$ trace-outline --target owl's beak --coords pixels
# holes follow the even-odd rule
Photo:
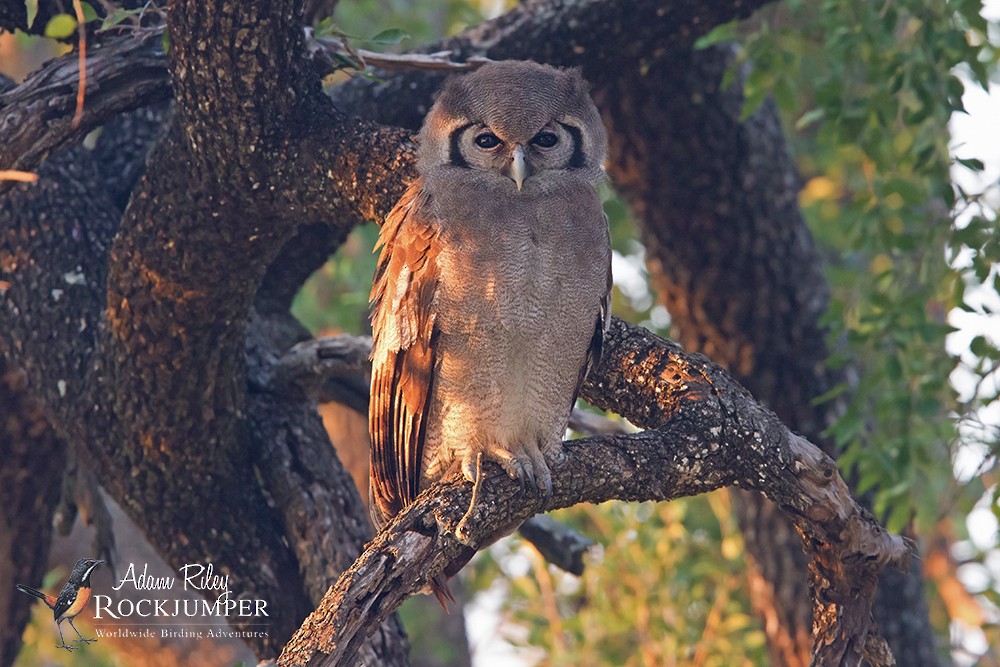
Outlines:
[[[520,144],[516,144],[512,153],[511,158],[512,162],[510,172],[510,176],[515,183],[518,191],[522,189],[523,181],[528,177],[528,171],[525,159],[524,149]]]

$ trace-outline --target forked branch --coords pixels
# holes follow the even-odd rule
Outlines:
[[[549,498],[525,493],[496,466],[489,464],[472,520],[463,525],[464,541],[455,535],[473,495],[471,485],[460,480],[447,481],[427,491],[370,544],[285,647],[279,665],[350,665],[362,641],[405,599],[424,588],[430,579],[465,561],[471,553],[538,513],[584,502],[666,500],[689,496],[732,485],[758,490],[776,502],[792,517],[812,558],[817,622],[814,665],[860,665],[866,646],[882,648],[871,622],[870,609],[878,572],[887,565],[908,568],[912,545],[885,530],[852,498],[833,461],[812,444],[787,429],[723,371],[700,355],[691,355],[640,328],[615,320],[605,343],[607,353],[585,388],[585,397],[597,406],[616,411],[649,430],[636,434],[595,437],[565,443],[566,461],[553,469],[554,494]],[[883,657],[871,664],[889,665]]]

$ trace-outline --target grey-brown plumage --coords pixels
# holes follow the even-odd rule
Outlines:
[[[569,414],[589,366],[600,351],[610,299],[610,247],[607,224],[595,185],[601,178],[608,144],[600,119],[579,73],[526,62],[507,61],[487,64],[474,73],[449,80],[425,120],[419,139],[417,168],[419,175],[387,218],[380,235],[381,252],[372,290],[373,366],[370,415],[371,447],[371,512],[380,528],[424,489],[456,468],[475,481],[477,456],[500,463],[509,475],[551,494],[550,462],[559,459]]]

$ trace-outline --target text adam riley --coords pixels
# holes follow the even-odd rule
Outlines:
[[[260,599],[235,598],[229,591],[229,576],[213,574],[213,564],[206,565],[192,564],[180,568],[184,590],[209,591],[216,593],[215,601],[203,599],[165,599],[152,597],[135,600],[125,599],[115,601],[106,595],[95,595],[96,619],[117,619],[133,617],[267,617],[267,601]],[[130,564],[127,572],[113,589],[118,591],[129,583],[137,590],[172,590],[176,582],[175,577],[149,577],[145,565],[141,574],[136,574],[134,563]]]

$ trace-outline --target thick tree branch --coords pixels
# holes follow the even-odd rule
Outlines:
[[[171,128],[149,158],[156,164],[133,194],[110,254],[106,322],[98,347],[105,438],[91,441],[104,483],[130,510],[171,564],[179,565],[199,553],[229,575],[233,589],[269,600],[274,608],[269,636],[254,643],[258,654],[268,655],[281,645],[309,606],[309,591],[322,588],[337,557],[346,557],[361,544],[356,532],[344,531],[334,556],[306,561],[300,552],[302,524],[290,512],[302,505],[271,507],[260,478],[275,496],[282,491],[275,467],[287,422],[268,409],[280,405],[291,419],[304,419],[307,404],[248,398],[245,336],[247,317],[266,268],[301,220],[302,211],[282,203],[295,184],[285,181],[282,166],[301,158],[289,154],[290,131],[302,131],[301,114],[322,102],[318,79],[308,70],[299,18],[301,5],[295,2],[259,4],[175,2],[168,13],[171,82],[178,103]],[[303,445],[284,459],[293,462],[318,454],[326,471],[321,488],[342,489],[333,456],[321,457],[329,442],[304,424],[295,434]],[[364,520],[356,501],[341,504],[339,523]],[[252,441],[260,433],[277,439],[274,451]],[[313,500],[330,516],[333,501],[321,493]],[[261,462],[248,457],[248,451],[258,451]],[[320,521],[311,530],[332,528]],[[177,539],[177,526],[184,526],[182,541]]]
[[[640,221],[653,289],[671,314],[672,330],[684,348],[704,353],[727,369],[796,431],[807,434],[819,447],[829,444],[820,435],[828,424],[830,405],[816,406],[810,400],[828,391],[841,379],[826,363],[825,331],[819,324],[829,299],[818,251],[797,207],[798,181],[773,104],[767,103],[745,123],[741,120],[743,97],[739,83],[723,90],[719,85],[735,53],[728,45],[702,51],[674,50],[649,59],[644,68],[628,67],[596,92],[606,125],[610,128],[610,176]],[[762,620],[775,667],[804,667],[809,663],[812,640],[812,616],[807,587],[807,558],[798,547],[799,537],[781,511],[758,494],[746,494],[734,505],[747,546],[751,601]]]
[[[289,124],[310,97],[319,94],[320,81],[309,68],[302,25],[302,2],[247,3],[234,0],[221,3],[205,3],[195,0],[173,0],[167,21],[171,50],[168,61],[175,98],[185,131],[185,146],[194,166],[205,178],[214,179],[218,165],[228,165],[219,176],[225,185],[237,169],[246,187],[259,200],[271,190],[277,160],[286,157],[281,149],[288,136]]]
[[[386,193],[369,187],[382,174],[393,175],[394,155],[406,156],[410,151],[407,133],[393,134],[392,130],[344,122],[322,98],[317,82],[300,73],[303,89],[298,99],[283,102],[281,109],[248,108],[240,102],[243,113],[238,136],[231,139],[228,147],[214,146],[228,158],[240,158],[243,174],[258,197],[277,194],[286,198],[274,205],[278,212],[325,218],[345,215],[352,221],[375,218],[373,196]],[[172,93],[162,41],[162,28],[153,28],[134,34],[108,36],[88,49],[87,103],[79,123],[73,123],[79,72],[76,53],[54,59],[20,85],[0,95],[0,169],[34,170],[55,149],[71,144],[121,113],[169,99]],[[371,161],[389,171],[365,170],[367,163],[345,139],[364,134],[374,138],[365,148],[377,150]],[[275,83],[255,74],[232,94],[239,99],[268,99],[269,90],[256,90],[251,96],[245,86]],[[320,181],[307,189],[309,205],[321,210],[311,212],[302,210],[296,179],[305,176]],[[234,128],[213,126],[218,115],[210,112],[201,116],[206,132],[225,132]],[[279,166],[294,166],[292,155],[306,158],[313,169],[283,171]],[[0,195],[14,187],[13,181],[0,181]],[[227,64],[243,73],[244,58]],[[325,50],[315,44],[313,56],[319,59]],[[349,192],[358,183],[363,187],[359,193]],[[343,180],[347,170],[355,172],[350,180]],[[335,187],[347,190],[341,197]],[[297,65],[306,69],[308,59]]]
[[[275,336],[263,333],[274,329],[255,315],[248,342],[248,357],[251,370],[249,403],[250,439],[255,453],[254,460],[270,505],[281,518],[283,535],[293,551],[303,573],[308,596],[314,606],[320,601],[332,582],[349,566],[371,534],[366,511],[350,477],[337,459],[316,409],[317,380],[327,371],[338,373],[358,362],[367,363],[367,355],[350,354],[360,345],[367,348],[369,341],[352,337],[317,347],[306,341],[281,354],[286,346],[275,344]],[[403,667],[408,664],[408,645],[399,620],[391,616],[358,654],[362,664],[374,666]],[[337,354],[338,360],[328,364],[321,361],[320,354]]]
[[[141,185],[109,259],[107,247],[117,227],[117,212],[98,196],[102,189],[46,167],[37,187],[20,187],[4,199],[5,223],[0,241],[0,269],[6,282],[2,313],[8,324],[0,346],[24,365],[32,384],[66,433],[71,432],[88,448],[103,483],[141,525],[172,565],[208,560],[229,574],[234,591],[268,600],[273,614],[270,635],[254,647],[261,655],[276,651],[310,606],[297,560],[283,541],[282,518],[268,508],[241,440],[246,434],[243,323],[268,257],[243,230],[244,223],[262,224],[244,214],[247,210],[219,198],[218,179],[192,179],[188,149],[177,125],[156,154],[158,169]],[[278,230],[270,250],[274,254],[293,223],[285,221],[285,231]],[[100,325],[106,288],[110,295],[107,326]],[[74,155],[76,168],[91,176],[85,156]],[[229,173],[237,184],[225,190],[234,194],[247,191],[246,184]],[[226,170],[208,166],[216,177],[226,176]],[[103,208],[93,212],[95,198]]]
[[[494,60],[511,59],[530,59],[558,66],[581,66],[586,79],[596,86],[615,78],[623,63],[639,64],[651,53],[689,45],[716,26],[734,19],[746,17],[770,0],[752,0],[748,2],[710,2],[641,0],[629,3],[627,12],[618,3],[590,0],[568,3],[536,0],[522,3],[504,15],[452,38],[426,46],[422,50],[428,53],[448,51],[453,59],[461,61],[484,57]],[[417,72],[401,76],[386,76],[383,84],[356,79],[334,90],[333,95],[339,107],[356,116],[386,124],[414,129],[418,127],[443,79],[443,73]]]
[[[93,129],[120,113],[168,99],[171,91],[165,66],[161,34],[144,33],[139,35],[106,40],[103,45],[93,46],[88,50],[86,102],[84,121],[75,126],[73,120],[79,76],[77,55],[73,54],[51,60],[22,84],[0,96],[0,169],[32,170],[53,151],[80,139]],[[9,189],[10,185],[0,182],[0,193]]]
[[[402,602],[467,554],[470,545],[477,549],[534,514],[583,502],[668,500],[733,485],[760,491],[779,504],[796,524],[812,557],[818,602],[829,620],[815,640],[815,665],[858,665],[871,628],[870,607],[878,571],[887,566],[908,567],[912,546],[886,531],[852,499],[832,460],[805,439],[793,434],[724,372],[700,356],[684,354],[679,347],[615,319],[606,341],[607,354],[585,387],[584,396],[601,407],[622,410],[631,421],[654,429],[637,434],[590,438],[564,443],[568,461],[553,470],[554,491],[551,498],[524,494],[519,485],[491,464],[471,521],[463,524],[464,541],[455,536],[472,499],[472,486],[463,481],[446,482],[426,491],[371,543],[360,559],[347,571],[283,651],[279,665],[349,665],[365,636]]]
[[[650,49],[688,44],[718,24],[747,15],[768,0],[663,3],[653,0],[632,3],[627,12],[604,0],[564,3],[545,1],[525,3],[499,18],[446,41],[426,48],[426,53],[449,51],[453,60],[528,58],[559,65],[582,65],[590,81],[613,78],[620,59],[634,61]],[[290,17],[277,10],[268,17],[250,16],[245,19],[258,22],[265,56],[276,61],[268,64],[248,56],[247,34],[228,44],[198,36],[216,29],[238,30],[241,20],[236,14],[223,25],[194,13],[193,34],[179,34],[178,75],[190,80],[195,92],[203,83],[216,93],[208,98],[228,107],[226,90],[231,90],[246,113],[238,119],[218,118],[211,113],[213,102],[198,112],[210,127],[219,122],[231,137],[215,149],[243,156],[248,182],[258,188],[293,183],[293,173],[285,180],[268,157],[288,158],[280,146],[287,133],[287,116],[309,106],[317,84],[305,70],[303,35],[284,32],[282,20]],[[129,37],[110,39],[88,52],[88,99],[91,86],[100,89],[106,99],[101,105],[88,105],[77,129],[67,126],[74,110],[77,81],[76,56],[71,54],[50,64],[42,83],[49,88],[51,106],[59,111],[59,123],[30,123],[16,133],[0,126],[0,147],[17,144],[17,151],[0,149],[0,167],[30,170],[51,150],[111,119],[112,114],[164,99],[169,93],[158,36],[154,32],[143,37],[145,47]],[[430,105],[426,102],[441,83],[441,74],[435,73],[392,79],[375,86],[359,79],[337,91],[337,102],[355,114],[384,124],[415,128]],[[231,69],[240,85],[224,86],[213,73],[205,80],[191,74],[184,62],[213,50],[234,56],[223,69]],[[319,196],[333,186],[352,186],[352,181],[319,179],[315,187],[304,188],[308,198],[293,202],[297,207],[327,206],[332,198]],[[329,51],[337,46],[315,42],[309,46],[320,71],[330,67]],[[283,99],[273,109],[254,108],[250,100],[267,98],[261,93],[274,89]],[[302,150],[318,158],[336,153],[322,150],[328,137],[322,137]],[[19,88],[0,100],[0,110],[20,104],[23,94]],[[324,113],[300,118],[309,136],[316,122],[327,123]],[[289,81],[270,80],[263,72],[288,72]],[[103,63],[116,63],[115,71],[105,71]],[[421,100],[419,104],[398,104],[402,99]],[[297,93],[282,95],[284,84]],[[178,90],[183,106],[188,93]],[[375,216],[361,212],[362,219]]]

